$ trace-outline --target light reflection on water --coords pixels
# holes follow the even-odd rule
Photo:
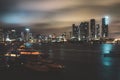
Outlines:
[[[113,67],[113,65],[114,59],[111,57],[107,57],[101,56],[101,64],[102,62],[101,68],[100,66],[101,71],[99,71],[100,76],[98,77],[101,77],[101,80],[114,80],[111,78],[116,76],[117,78],[116,74],[115,76],[113,75],[115,71],[114,68],[116,67]]]
[[[112,66],[112,58],[110,57],[106,57],[102,56],[102,64],[107,67]]]
[[[102,76],[103,80],[114,80],[112,79],[114,70],[112,69],[114,68],[113,65],[114,60],[113,57],[108,57],[110,56],[105,57],[104,55],[106,55],[107,53],[107,55],[111,54],[111,50],[112,51],[114,46],[111,44],[103,44],[101,45],[102,49],[102,53],[101,58],[102,67],[101,65],[102,72],[100,72],[101,74],[101,78]]]
[[[111,44],[102,44],[101,48],[102,46],[102,53],[104,54],[108,54],[112,51],[113,47],[113,45]]]
[[[63,48],[65,47],[61,46],[60,51],[60,59],[63,60],[64,60],[65,55],[64,57],[64,55],[65,53]]]
[[[50,56],[48,57],[53,58],[53,49],[52,51],[51,46],[48,51],[48,53]]]
[[[103,55],[101,55],[101,60],[103,65],[106,66],[111,66],[112,64],[112,57],[104,57],[104,53],[105,54],[109,54],[107,55],[111,54],[111,50],[112,51],[114,46],[111,44],[103,44],[101,45],[102,49],[102,53]]]

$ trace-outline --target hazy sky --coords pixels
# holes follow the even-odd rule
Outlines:
[[[109,29],[111,36],[119,36],[120,34],[120,0],[0,0],[0,19],[2,22],[16,24],[26,25],[31,26],[30,28],[34,31],[36,31],[40,33],[51,33],[55,32],[59,34],[59,33],[63,32],[67,32],[71,31],[72,27],[70,26],[74,23],[79,25],[81,21],[88,21],[92,18],[96,19],[97,23],[101,24],[101,18],[107,15],[108,16],[110,17],[110,22]]]

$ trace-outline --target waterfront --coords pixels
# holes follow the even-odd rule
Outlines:
[[[92,80],[119,80],[120,78],[119,76],[120,72],[120,62],[119,64],[120,58],[119,53],[120,47],[119,45],[111,44],[98,44],[94,45],[84,44],[67,44],[69,45],[60,44],[59,46],[54,44],[55,45],[50,46],[49,45],[47,50],[46,47],[42,49],[44,53],[49,53],[51,58],[64,64],[65,66],[65,72],[63,74],[65,78],[65,80],[72,79]],[[104,54],[113,54],[113,56],[108,57],[110,56],[104,57]],[[117,52],[118,53],[117,56],[114,56]],[[44,49],[46,50],[43,50]]]
[[[120,49],[120,45],[110,44],[88,44],[70,43],[54,43],[52,44],[42,44],[36,47],[40,52],[47,54],[49,54],[49,58],[53,60],[58,63],[63,64],[65,67],[65,69],[59,72],[37,72],[37,76],[36,73],[36,72],[32,70],[24,68],[25,67],[20,67],[13,69],[8,70],[9,73],[9,71],[18,72],[28,72],[34,75],[32,76],[27,76],[26,74],[26,78],[37,79],[49,80],[47,79],[56,80],[79,80],[77,79],[82,80],[120,80],[120,76],[119,78],[120,72],[120,62],[119,64],[120,58],[119,53]],[[108,56],[104,56],[104,54],[113,54],[113,56]],[[118,56],[114,56],[114,55],[118,54],[116,55]]]

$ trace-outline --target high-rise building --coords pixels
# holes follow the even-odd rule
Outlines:
[[[72,38],[72,31],[70,31],[69,34],[69,38]]]
[[[81,40],[87,40],[89,36],[89,22],[81,22],[80,27],[79,25],[80,32],[80,36]]]
[[[100,25],[98,24],[96,24],[95,31],[95,39],[101,38],[100,37]]]
[[[74,23],[72,26],[73,30],[73,37],[78,38],[78,34],[79,30],[78,25],[77,27]]]
[[[0,26],[0,41],[3,41],[3,29],[1,25]]]
[[[16,39],[17,38],[16,31],[15,29],[11,29],[9,32],[9,38],[12,39]]]
[[[106,18],[102,18],[102,37],[106,38],[107,36],[108,38],[108,17],[104,17]]]
[[[95,24],[95,19],[91,19],[90,22],[90,36],[93,40],[95,37],[95,28],[96,22]]]

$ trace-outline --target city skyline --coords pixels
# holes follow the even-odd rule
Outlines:
[[[54,33],[60,34],[63,32],[67,32],[71,31],[71,25],[74,24],[80,24],[80,22],[85,21],[90,21],[90,19],[96,19],[97,22],[95,23],[101,24],[101,19],[106,15],[110,17],[109,30],[111,36],[114,37],[119,37],[120,33],[120,21],[119,17],[120,17],[119,13],[120,1],[118,0],[110,0],[112,1],[106,0],[100,0],[102,1],[94,0],[55,0],[33,0],[35,1],[29,0],[11,0],[7,1],[5,0],[1,0],[0,3],[0,21],[6,23],[24,25],[26,25],[31,28],[30,29],[34,31],[34,32],[47,34],[55,32]]]

